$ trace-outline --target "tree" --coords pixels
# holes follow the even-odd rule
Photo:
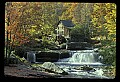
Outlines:
[[[90,41],[90,37],[89,30],[88,28],[84,29],[85,27],[84,26],[86,25],[79,25],[77,24],[71,31],[70,33],[71,37],[71,41],[76,42],[89,42]],[[86,30],[86,33],[84,33],[84,30]]]
[[[78,3],[63,3],[63,6],[64,10],[60,19],[63,20],[72,20],[74,15],[74,10]]]
[[[5,31],[6,35],[5,33],[5,38],[6,52],[6,58],[8,58],[9,59],[11,52],[16,45],[19,45],[25,42],[26,37],[23,38],[23,36],[20,30],[20,28],[18,28],[18,23],[19,25],[20,19],[19,21],[21,14],[22,16],[22,12],[20,10],[24,5],[26,3],[21,4],[23,3],[18,2],[14,3],[16,2],[6,2],[5,5],[5,22],[6,20],[5,24],[6,22]],[[21,38],[18,38],[19,37]]]
[[[59,17],[58,14],[59,14],[57,10],[59,10],[55,7],[57,7],[57,3],[43,2],[28,2],[27,4],[22,10],[23,13],[21,17],[20,16],[20,21],[19,26],[22,28],[24,28],[23,31],[24,33],[25,32],[25,35],[30,36],[28,37],[32,40],[39,39],[38,37],[42,37],[42,41],[43,45],[45,43],[46,45],[46,40],[48,43],[52,41],[48,40],[48,38],[51,34],[52,35],[52,39],[50,40],[53,40],[54,39],[53,34],[54,36],[54,32],[55,24],[59,21]],[[25,29],[25,30],[24,32],[24,29]]]
[[[112,3],[95,3],[93,6],[93,12],[91,16],[92,16],[92,22],[94,26],[93,28],[94,30],[94,34],[98,37],[96,38],[100,38],[102,46],[101,50],[102,48],[103,52],[100,53],[105,57],[104,59],[104,63],[112,63],[115,62],[116,58],[115,60],[116,56],[115,58],[116,54],[116,47],[115,49],[116,43],[116,4]],[[114,61],[113,59],[114,56]],[[111,61],[112,59],[112,62]]]
[[[94,4],[94,7],[92,15],[92,22],[94,26],[95,29],[98,30],[99,37],[101,37],[101,39],[107,39],[111,37],[108,37],[112,35],[110,34],[117,35],[115,34],[116,32],[116,7],[114,3],[103,3],[99,4],[101,3],[98,3]]]

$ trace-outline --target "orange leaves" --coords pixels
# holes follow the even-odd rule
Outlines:
[[[77,3],[72,3],[71,8],[72,9],[73,9],[79,4]]]
[[[24,36],[24,35],[20,33],[16,33],[16,35],[11,38],[14,39],[14,44],[12,45],[19,46],[27,42],[29,42],[28,38],[29,40],[29,38]]]
[[[7,26],[7,28],[6,26],[7,30],[12,30],[11,26]]]
[[[23,35],[20,27],[22,26],[19,26],[20,20],[21,14],[22,16],[23,10],[22,12],[23,6],[24,6],[28,3],[25,2],[10,2],[8,3],[12,3],[8,5],[10,6],[6,5],[5,20],[6,18],[5,22],[6,21],[5,31],[8,31],[9,32],[8,37],[9,35],[8,39],[10,39],[9,45],[11,45],[11,44],[15,46],[20,45],[26,42],[27,42],[28,37],[27,39],[24,35],[24,33]],[[11,31],[11,35],[10,33]],[[6,37],[6,34],[5,35]]]

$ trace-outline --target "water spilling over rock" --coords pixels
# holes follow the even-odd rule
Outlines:
[[[27,61],[31,62],[32,63],[36,62],[36,57],[35,52],[30,51],[32,52],[27,52]]]
[[[58,62],[64,63],[77,64],[103,64],[99,62],[98,57],[98,53],[94,52],[94,50],[80,50],[78,51],[70,51],[70,57],[68,58],[66,58],[58,60]]]
[[[61,68],[67,72],[74,78],[77,78],[75,77],[80,78],[109,78],[103,75],[104,73],[102,68],[100,67],[105,65],[101,63],[99,59],[100,57],[99,58],[99,53],[95,50],[81,50],[75,51],[75,50],[73,51],[68,52],[70,53],[70,57],[68,58],[59,59],[58,62],[56,62]]]

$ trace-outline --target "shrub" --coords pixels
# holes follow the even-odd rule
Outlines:
[[[116,48],[115,44],[112,42],[110,43],[108,43],[104,44],[103,42],[103,46],[99,49],[101,49],[100,55],[104,56],[103,57],[103,63],[108,64],[115,65],[116,63]],[[114,45],[112,45],[113,43]]]
[[[84,25],[76,25],[71,31],[70,33],[71,37],[71,42],[89,42],[90,37],[89,32],[89,31],[88,27],[84,27]]]

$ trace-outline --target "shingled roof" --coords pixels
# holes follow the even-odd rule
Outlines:
[[[74,27],[75,26],[72,22],[71,20],[60,20],[58,23],[58,24],[61,23],[66,27]]]

